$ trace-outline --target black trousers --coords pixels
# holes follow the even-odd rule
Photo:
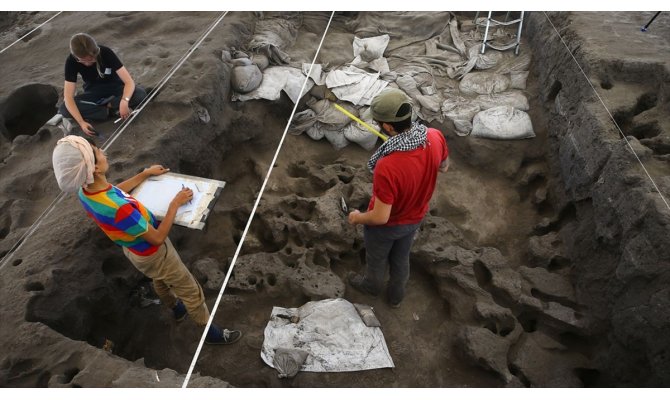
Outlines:
[[[84,93],[75,96],[74,100],[84,120],[93,121],[103,121],[110,117],[110,112],[117,111],[123,94],[124,85],[123,82],[112,82],[103,84],[90,84],[84,86]],[[137,84],[129,103],[129,108],[135,108],[147,95],[146,90]],[[59,109],[59,113],[67,118],[73,118],[63,102]],[[111,104],[111,108],[108,108],[107,104]]]

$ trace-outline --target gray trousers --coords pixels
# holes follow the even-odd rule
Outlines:
[[[404,297],[405,288],[409,278],[410,269],[409,260],[411,246],[420,223],[408,225],[384,226],[364,226],[364,237],[366,252],[366,271],[363,283],[370,293],[379,294],[383,288],[386,269],[389,264],[389,279],[387,288],[388,300],[391,304],[399,304]]]

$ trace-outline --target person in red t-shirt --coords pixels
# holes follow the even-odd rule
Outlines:
[[[363,224],[367,266],[364,276],[351,272],[348,282],[357,290],[376,296],[383,288],[387,262],[390,267],[387,291],[389,304],[396,309],[404,298],[405,289],[409,276],[409,261],[410,249],[416,232],[429,207],[429,202],[434,191],[438,172],[446,172],[448,168],[448,150],[446,141],[440,131],[412,121],[412,107],[410,98],[401,90],[389,88],[383,91],[372,100],[371,107],[372,116],[389,138],[373,155],[367,165],[373,173],[373,192],[367,211],[352,210],[348,217],[350,225]]]

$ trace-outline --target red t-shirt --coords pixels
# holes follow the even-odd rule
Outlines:
[[[383,203],[392,205],[390,217],[386,225],[414,224],[420,222],[428,211],[429,205],[435,186],[440,164],[448,157],[448,148],[445,139],[439,130],[428,127],[427,136],[427,144],[411,151],[396,151],[378,160],[374,169],[373,180],[373,194],[367,210],[373,210],[375,198],[379,198]]]

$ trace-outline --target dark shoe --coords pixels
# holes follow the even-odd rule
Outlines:
[[[395,309],[396,309],[400,308],[400,304],[402,303],[399,302],[397,303],[389,303],[390,308]]]
[[[176,304],[172,309],[174,315],[175,321],[180,322],[184,320],[187,314],[187,311],[185,306],[181,300],[177,300]]]
[[[348,281],[352,287],[360,292],[376,297],[377,293],[372,292],[365,284],[365,278],[359,274],[351,272],[348,276]]]
[[[222,329],[216,325],[212,324],[209,329],[208,334],[207,332],[205,343],[213,345],[224,344],[231,344],[237,342],[241,338],[242,334],[240,331],[234,330]]]

